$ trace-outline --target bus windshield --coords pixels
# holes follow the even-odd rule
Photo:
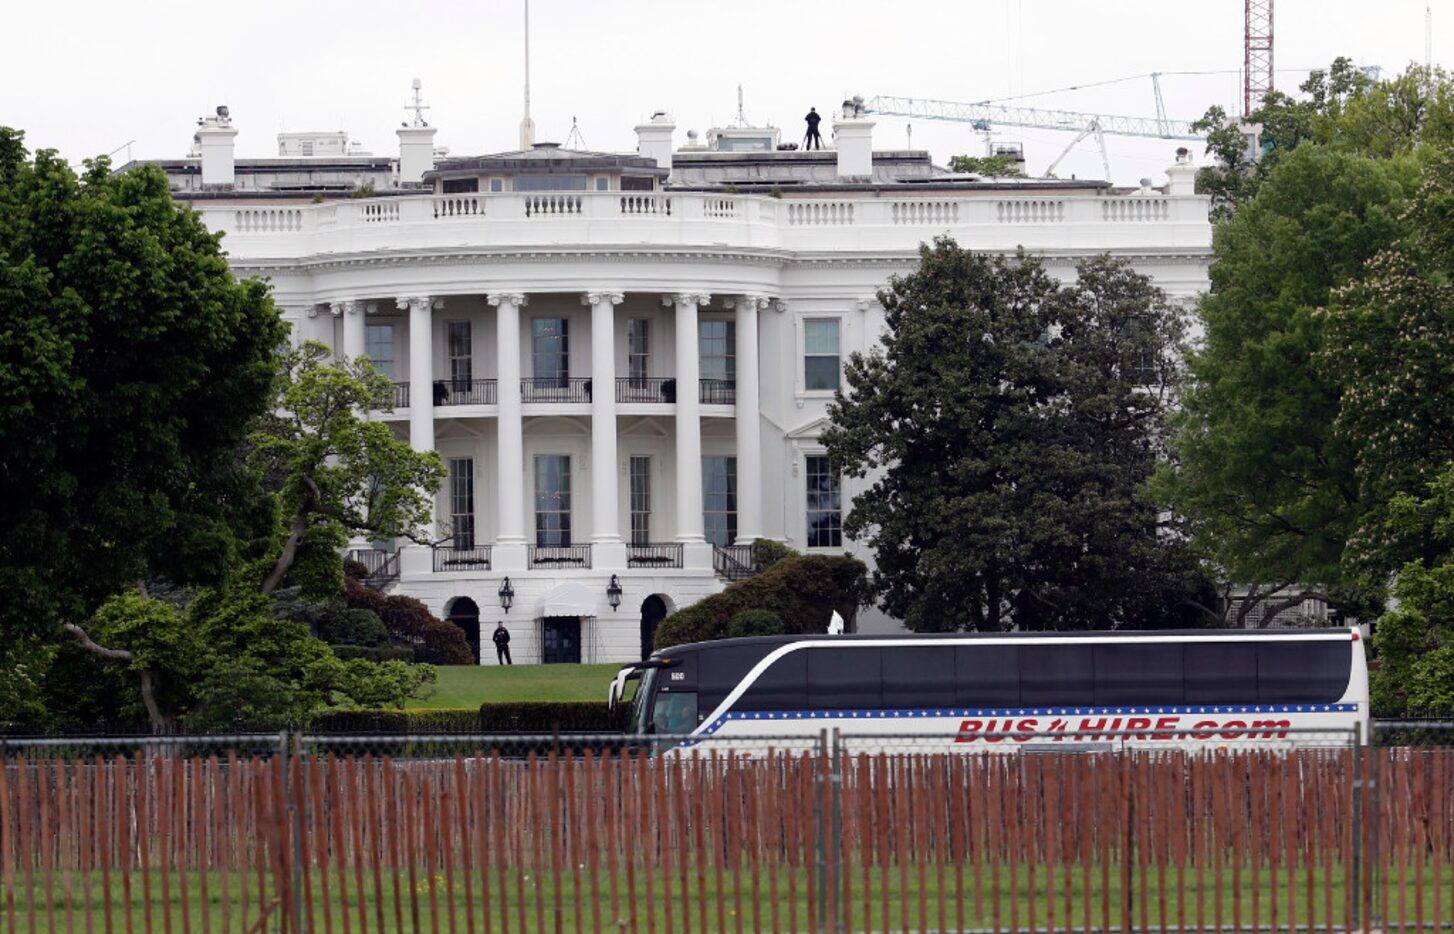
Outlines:
[[[659,669],[651,668],[644,671],[633,698],[627,725],[628,734],[644,734],[649,723],[649,705],[653,695]]]

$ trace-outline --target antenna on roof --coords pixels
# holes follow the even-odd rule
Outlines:
[[[524,0],[524,116],[520,125],[520,150],[528,150],[533,146],[535,134],[535,126],[530,115],[530,78],[529,55],[530,48],[529,35],[529,0]]]
[[[577,118],[573,116],[572,121],[571,129],[563,146],[566,149],[575,149],[583,151],[589,149],[578,126]]]
[[[420,78],[416,77],[412,80],[413,102],[405,106],[406,111],[413,111],[413,127],[427,127],[428,125],[423,116],[423,111],[429,109],[429,105],[423,104],[421,95],[422,83]]]
[[[742,85],[739,82],[737,90],[737,114],[732,126],[737,127],[749,127],[750,125],[745,116]]]

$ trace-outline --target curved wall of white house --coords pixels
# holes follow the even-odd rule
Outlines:
[[[705,482],[695,458],[735,458],[738,534],[778,539],[800,550],[864,554],[854,543],[808,547],[808,483],[822,478],[818,438],[833,391],[809,386],[807,370],[822,375],[853,352],[870,349],[884,325],[876,294],[892,276],[913,270],[921,244],[945,233],[974,250],[1041,255],[1054,276],[1072,277],[1075,261],[1104,253],[1128,259],[1175,298],[1186,301],[1205,288],[1212,242],[1205,197],[1151,193],[1120,195],[1054,187],[1020,193],[991,189],[916,196],[872,190],[776,197],[702,192],[555,192],[377,197],[325,203],[198,207],[240,276],[266,275],[296,335],[348,352],[388,353],[401,405],[375,414],[407,438],[471,469],[474,544],[492,547],[488,570],[474,553],[437,569],[439,555],[417,546],[401,548],[398,591],[418,597],[443,616],[463,596],[479,607],[488,663],[494,663],[487,636],[498,619],[511,627],[516,662],[539,661],[554,589],[571,582],[598,596],[596,613],[579,618],[581,661],[621,661],[640,656],[642,603],[655,594],[669,610],[722,588],[699,511],[722,503],[685,482]],[[540,458],[569,457],[571,542],[590,546],[586,568],[574,551],[564,563],[536,560],[534,486]],[[570,376],[547,385],[535,377],[535,322],[566,322],[569,346],[555,360]],[[741,340],[755,330],[757,339],[733,354],[734,379],[722,381],[724,333]],[[448,482],[436,502],[442,533],[450,530],[458,503]],[[704,379],[695,401],[662,386],[695,371]],[[611,352],[594,352],[599,324],[612,322]],[[860,629],[892,628],[892,621],[865,610]],[[498,591],[507,574],[515,594],[511,611],[502,609]],[[841,487],[841,513],[864,482],[848,480]],[[610,608],[606,590],[614,574],[622,592],[619,609]],[[629,547],[646,523],[655,550]],[[613,451],[614,463],[603,472],[592,461]]]

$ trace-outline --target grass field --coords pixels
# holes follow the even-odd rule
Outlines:
[[[554,701],[605,701],[609,684],[620,665],[613,663],[590,665],[523,665],[439,666],[438,679],[429,696],[409,701],[409,708],[455,708],[476,707],[485,702]]]

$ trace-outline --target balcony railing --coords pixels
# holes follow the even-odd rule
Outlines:
[[[491,545],[477,545],[466,548],[454,547],[450,545],[440,545],[433,548],[433,570],[437,572],[448,571],[491,570]]]
[[[700,386],[699,403],[706,404],[730,405],[735,404],[735,382],[730,380],[710,379],[700,379]]]
[[[405,382],[394,382],[389,396],[371,405],[370,408],[377,409],[393,408],[394,409],[405,408],[409,406],[409,384]]]
[[[591,568],[591,546],[587,544],[575,545],[549,546],[532,545],[527,548],[529,569],[580,568]]]
[[[368,573],[362,580],[365,586],[380,591],[399,579],[398,553],[374,548],[354,549],[347,552],[346,559],[361,564],[367,568]]]
[[[617,403],[676,403],[676,380],[672,378],[651,378],[617,377],[616,399]]]
[[[682,545],[678,543],[652,543],[650,544],[628,544],[627,549],[627,568],[680,568],[684,566]]]
[[[521,379],[521,397],[523,403],[584,403],[591,401],[592,381],[588,378],[542,377],[529,377]]]
[[[497,381],[492,379],[478,379],[476,380],[442,380],[434,382],[434,405],[439,406],[480,405],[497,405]]]
[[[715,572],[721,577],[730,582],[743,580],[758,573],[752,557],[752,545],[737,545],[721,546],[713,545],[713,562]]]

